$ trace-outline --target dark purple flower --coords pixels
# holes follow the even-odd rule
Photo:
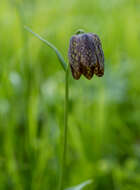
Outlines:
[[[73,38],[70,39],[69,54],[68,52],[69,62],[73,77],[78,80],[82,73],[87,79],[91,79],[93,76],[95,74],[100,77],[104,75],[104,54],[102,48],[101,42],[98,36],[98,35],[90,33],[84,33],[82,34],[77,34],[71,37]]]

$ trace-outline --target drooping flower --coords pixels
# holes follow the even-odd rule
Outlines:
[[[104,75],[104,54],[102,48],[101,42],[97,34],[87,33],[77,33],[77,34],[71,37],[70,42],[68,55],[69,59],[69,62],[72,74],[74,78],[78,80],[81,76],[83,74],[86,78],[90,80],[93,76],[95,74],[100,77]]]

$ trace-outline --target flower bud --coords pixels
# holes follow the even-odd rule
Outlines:
[[[88,33],[78,33],[78,34],[71,37],[70,41],[69,52],[68,51],[69,62],[71,69],[72,74],[74,78],[78,80],[81,76],[82,73],[87,79],[91,79],[95,73],[99,77],[103,76],[104,72],[104,54],[102,48],[101,42],[99,38],[96,34]]]

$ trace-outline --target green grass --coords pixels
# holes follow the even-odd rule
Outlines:
[[[77,29],[82,28],[88,32],[97,33],[101,38],[105,55],[105,74],[103,78],[94,77],[90,82],[83,77],[78,81],[74,80],[70,74],[70,91],[68,146],[67,165],[64,185],[66,188],[77,185],[89,179],[93,179],[93,183],[84,188],[90,190],[140,190],[140,100],[139,96],[140,92],[139,77],[140,66],[139,62],[140,58],[140,5],[138,0],[125,0],[119,1],[111,0],[107,1],[103,0],[96,1],[90,0],[83,1],[79,0],[73,0],[69,1],[63,0],[27,0],[23,1],[15,0],[5,0],[1,2],[0,11],[0,189],[5,190],[56,190],[58,186],[59,175],[61,166],[61,158],[63,138],[64,116],[64,84],[65,80],[64,73],[54,53],[37,39],[24,30],[24,25],[28,25],[33,30],[55,45],[62,53],[66,61],[70,37],[74,34]]]

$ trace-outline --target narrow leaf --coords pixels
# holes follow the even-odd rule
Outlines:
[[[92,183],[94,181],[90,180],[88,180],[76,186],[65,189],[66,190],[81,190],[86,186]]]
[[[31,30],[29,27],[25,26],[24,27],[27,31],[31,33],[44,43],[52,49],[53,49],[57,56],[59,61],[60,61],[62,68],[63,66],[64,71],[68,70],[67,69],[67,65],[63,58],[61,54],[55,46],[48,41],[43,38],[39,35]]]

